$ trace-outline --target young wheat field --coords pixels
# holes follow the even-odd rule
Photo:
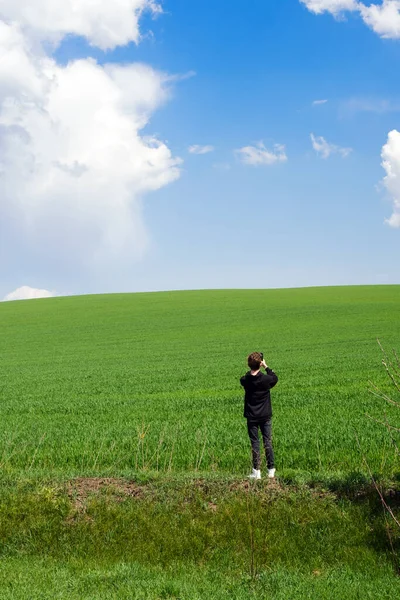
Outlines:
[[[384,369],[378,339],[387,351],[400,350],[400,285],[275,290],[198,291],[71,297],[0,304],[0,557],[0,598],[278,598],[359,598],[360,588],[365,598],[388,598],[400,592],[396,571],[399,532],[386,520],[377,494],[369,489],[370,470],[378,480],[398,483],[399,458],[393,436],[381,422],[400,426],[400,410],[370,393],[372,384],[393,397],[393,386]],[[278,481],[248,488],[243,482],[251,466],[240,377],[247,370],[246,355],[255,350],[263,351],[269,366],[279,375],[279,384],[272,390],[274,443]],[[97,495],[80,489],[97,485],[111,480]],[[117,489],[121,482],[131,482],[127,493]]]
[[[384,431],[364,415],[381,418],[384,412],[397,415],[368,392],[370,381],[386,390],[390,384],[381,365],[382,354],[376,338],[389,350],[400,343],[400,286],[255,291],[210,291],[75,297],[1,304],[0,309],[0,355],[1,359],[0,452],[2,469],[15,475],[33,472],[67,477],[92,474],[130,474],[140,471],[220,471],[241,476],[249,469],[249,447],[243,414],[243,394],[238,378],[247,370],[246,357],[253,350],[264,351],[268,363],[277,373],[280,381],[272,393],[274,416],[274,437],[279,474],[330,477],[360,470],[360,456],[355,431],[373,470],[397,468],[396,456]]]

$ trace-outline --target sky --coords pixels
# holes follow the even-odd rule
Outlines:
[[[0,0],[0,298],[9,300],[57,295],[216,288],[265,288],[373,284],[400,284],[400,82],[397,75],[400,62],[400,0],[361,2],[353,0],[188,0],[79,0],[32,0],[28,3]]]

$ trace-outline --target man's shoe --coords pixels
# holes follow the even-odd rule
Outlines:
[[[253,468],[252,472],[249,476],[250,479],[254,479],[259,480],[261,479],[261,471]]]
[[[270,469],[268,469],[268,478],[275,478],[275,473],[276,469],[274,468]]]

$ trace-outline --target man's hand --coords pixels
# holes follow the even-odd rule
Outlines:
[[[261,366],[265,368],[266,369],[268,368],[265,360],[264,359],[261,363]]]

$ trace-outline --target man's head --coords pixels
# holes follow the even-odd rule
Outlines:
[[[262,355],[258,352],[254,352],[248,356],[248,364],[249,368],[253,371],[255,371],[259,370],[263,359]]]

